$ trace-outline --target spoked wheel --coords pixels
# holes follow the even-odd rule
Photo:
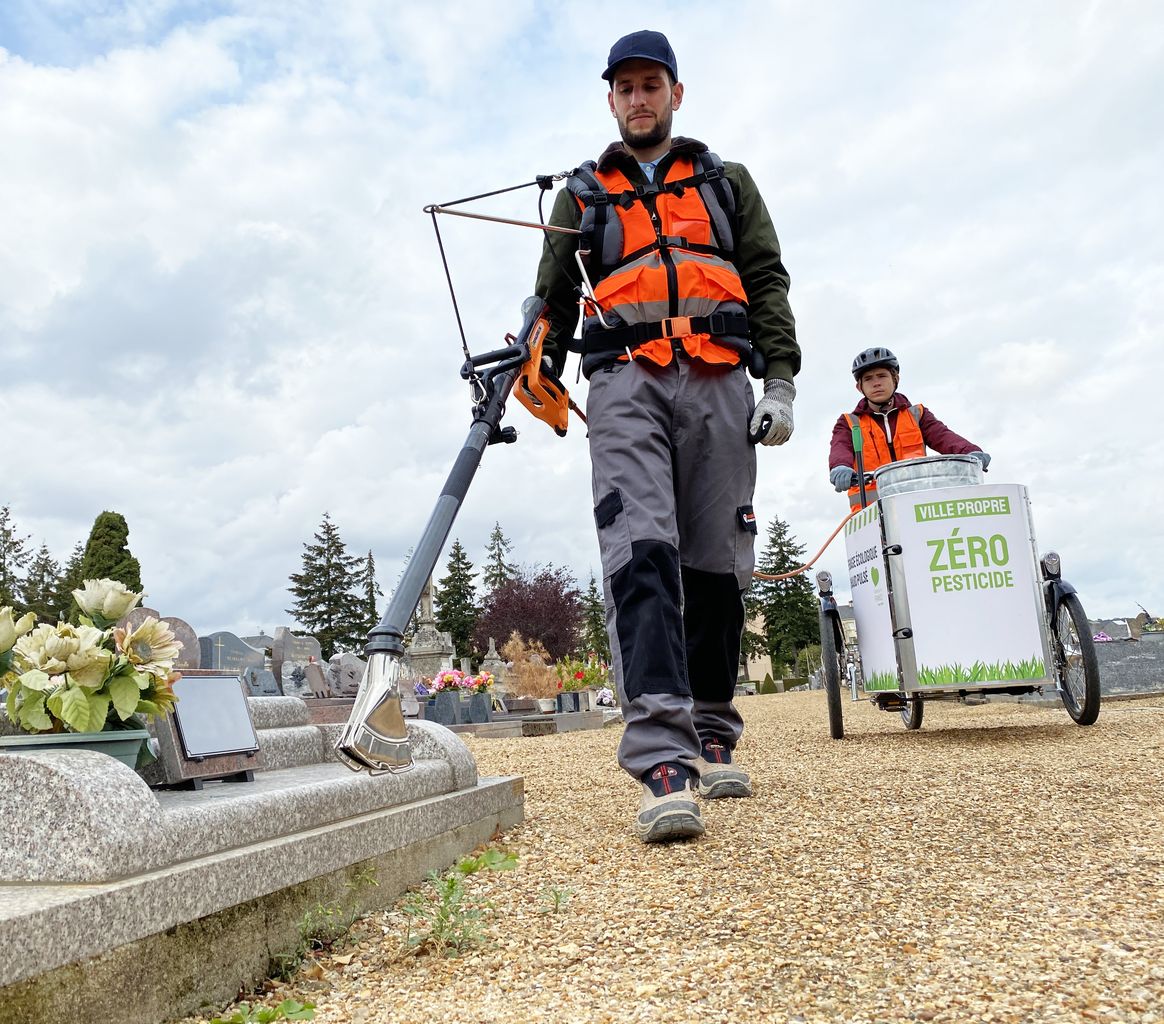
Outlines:
[[[822,613],[820,617],[821,650],[824,684],[827,698],[830,736],[834,739],[840,739],[844,736],[840,687],[840,659],[832,617]]]
[[[1100,682],[1097,658],[1088,622],[1078,597],[1074,594],[1063,595],[1052,624],[1051,646],[1062,699],[1068,713],[1075,723],[1086,726],[1094,723],[1098,717],[1100,704]]]
[[[924,711],[924,704],[920,698],[907,698],[899,711],[904,725],[907,730],[918,730],[922,726]]]

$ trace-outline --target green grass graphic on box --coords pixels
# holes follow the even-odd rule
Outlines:
[[[930,666],[919,666],[917,674],[917,684],[922,687],[948,686],[1005,681],[1042,679],[1046,677],[1046,667],[1041,657],[1034,656],[1017,663],[1010,661],[987,664],[979,661],[968,667],[957,664]]]
[[[878,672],[871,675],[865,680],[864,687],[865,691],[895,691],[901,689],[900,684],[895,674],[884,672]]]

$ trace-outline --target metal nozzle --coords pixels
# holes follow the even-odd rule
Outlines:
[[[373,774],[406,771],[412,767],[411,748],[403,713],[398,683],[401,675],[401,666],[398,656],[385,654],[371,654],[349,720],[335,747],[339,760],[354,771],[367,770]]]

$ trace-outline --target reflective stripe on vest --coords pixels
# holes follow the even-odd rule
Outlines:
[[[860,425],[863,442],[863,460],[865,473],[870,474],[882,466],[892,462],[924,457],[926,450],[920,426],[920,420],[925,408],[920,403],[897,410],[892,454],[885,433],[870,414],[862,414],[859,418],[851,414],[845,414],[850,427]],[[848,491],[851,508],[861,508],[860,493],[860,482]],[[865,487],[867,501],[872,502],[876,497],[876,484],[871,480]],[[857,470],[855,457],[853,468]]]
[[[608,322],[615,324],[655,323],[674,318],[709,316],[718,312],[744,313],[747,295],[731,257],[734,252],[734,197],[722,171],[722,162],[712,153],[697,154],[702,169],[697,173],[691,156],[680,156],[670,164],[662,182],[636,186],[620,171],[599,171],[591,161],[576,170],[566,184],[581,208],[581,249],[591,251],[590,266],[597,280],[594,294]],[[748,339],[689,333],[642,342],[632,354],[665,366],[673,359],[672,339],[680,340],[687,355],[711,363],[737,364],[749,350]],[[583,338],[602,330],[595,318],[586,319]]]

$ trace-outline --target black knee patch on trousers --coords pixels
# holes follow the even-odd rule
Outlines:
[[[632,700],[644,693],[671,693],[685,695],[690,694],[684,653],[683,621],[680,611],[680,576],[678,551],[671,545],[658,541],[634,541],[630,561],[610,577],[611,594],[616,608],[616,628],[627,700]]]
[[[712,702],[729,702],[733,699],[738,675],[741,638],[745,620],[744,600],[734,573],[718,574],[682,567],[682,581],[684,596],[684,623],[686,642],[686,655],[691,691],[695,698]]]

